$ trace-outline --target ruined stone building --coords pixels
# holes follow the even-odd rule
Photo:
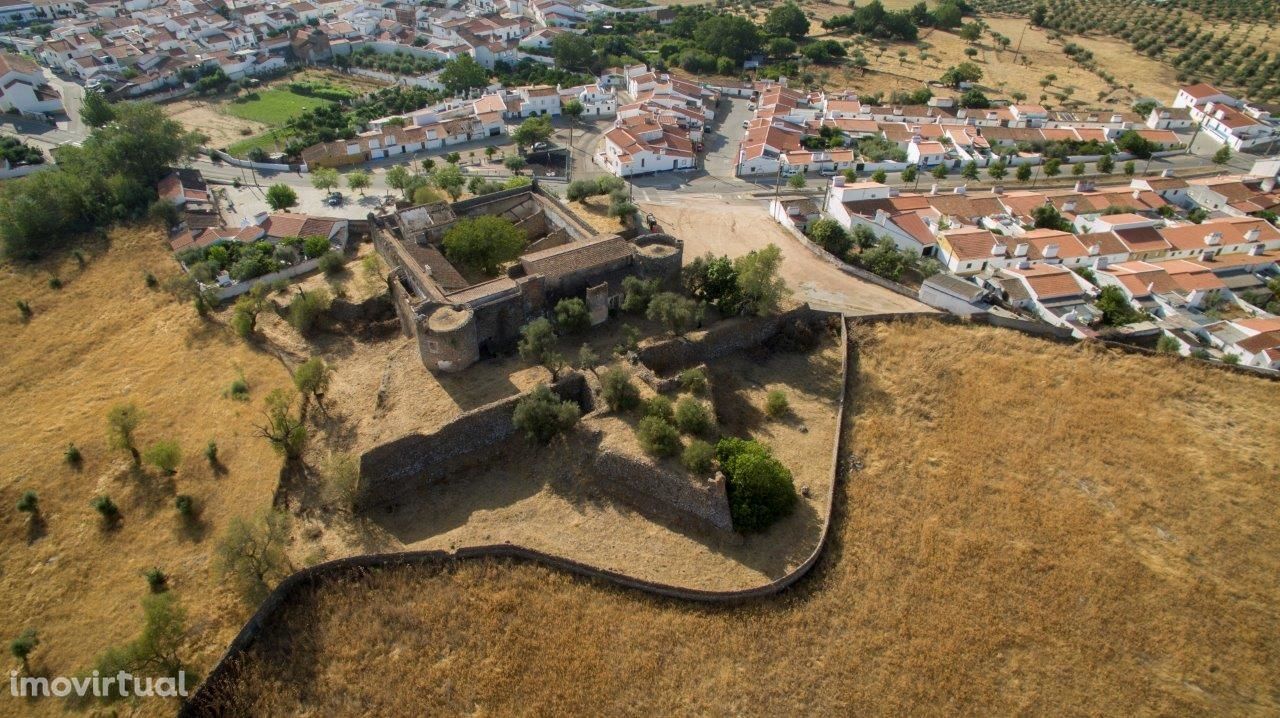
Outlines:
[[[587,303],[594,326],[608,319],[609,308],[621,302],[622,280],[628,276],[668,279],[678,277],[682,260],[682,242],[665,234],[646,234],[630,240],[616,234],[599,234],[562,203],[535,184],[449,204],[441,202],[402,209],[384,230],[376,234],[378,251],[393,269],[388,280],[404,333],[416,337],[424,364],[434,372],[461,371],[483,357],[513,349],[518,340],[521,327],[534,318],[546,315],[562,297],[582,297]],[[446,259],[441,243],[445,234],[460,219],[492,214],[508,219],[525,232],[528,243],[524,252],[497,278],[469,278]]]

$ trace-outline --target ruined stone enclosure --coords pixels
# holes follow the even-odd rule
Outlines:
[[[621,302],[622,280],[628,276],[668,279],[679,275],[682,259],[682,242],[665,234],[650,234],[630,239],[614,234],[599,235],[561,202],[535,184],[449,204],[442,202],[405,208],[375,237],[378,250],[393,269],[388,280],[404,333],[415,338],[424,364],[433,372],[459,372],[484,357],[513,349],[522,326],[532,319],[547,314],[561,298],[578,297],[586,300],[594,324],[607,320],[609,308]],[[448,261],[442,247],[443,237],[459,220],[490,214],[510,220],[526,234],[527,247],[497,278],[476,277]]]

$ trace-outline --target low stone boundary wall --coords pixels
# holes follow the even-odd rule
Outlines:
[[[370,449],[360,456],[360,478],[356,490],[355,505],[361,509],[394,502],[406,496],[419,486],[440,480],[450,473],[472,462],[491,459],[492,455],[484,450],[516,433],[512,418],[516,404],[524,397],[523,393],[468,411],[431,434],[411,434]],[[568,373],[549,388],[562,398],[574,401],[584,408],[584,413],[592,408],[584,377],[579,373]]]
[[[832,315],[811,308],[806,305],[775,316],[761,317],[737,317],[713,325],[695,339],[680,337],[643,347],[637,353],[639,361],[661,377],[694,365],[703,363],[736,351],[756,346],[773,337],[787,322],[816,322]]]
[[[695,479],[672,472],[650,461],[605,450],[596,455],[593,466],[596,472],[597,486],[647,515],[699,528],[708,528],[729,532],[733,530],[724,479]]]
[[[714,591],[681,587],[642,579],[520,546],[505,544],[461,548],[451,554],[444,551],[426,551],[356,556],[327,562],[304,569],[287,577],[270,593],[232,642],[192,697],[181,706],[179,716],[220,716],[217,703],[219,684],[233,675],[241,659],[254,644],[264,629],[274,621],[287,602],[300,591],[328,580],[336,580],[373,568],[428,564],[444,565],[461,560],[504,558],[538,563],[585,577],[605,581],[613,585],[663,597],[707,603],[730,604],[762,599],[777,594],[793,585],[810,572],[820,559],[829,538],[835,500],[835,488],[840,476],[839,458],[843,446],[850,362],[847,322],[841,321],[840,339],[842,351],[841,392],[837,406],[836,436],[831,453],[832,496],[823,519],[819,540],[808,557],[792,571],[779,578],[756,587],[733,591]]]
[[[918,293],[899,283],[879,276],[871,272],[844,262],[813,242],[792,224],[788,222],[777,222],[780,226],[789,231],[798,242],[813,254],[846,274],[871,283],[903,296],[918,300]]]

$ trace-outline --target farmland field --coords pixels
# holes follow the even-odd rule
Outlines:
[[[1275,384],[1184,361],[1119,354],[1084,345],[1063,346],[996,329],[919,322],[861,328],[846,447],[861,464],[838,488],[833,541],[815,573],[782,597],[735,608],[711,608],[644,596],[530,564],[494,560],[379,571],[313,586],[271,626],[237,679],[219,686],[223,712],[242,714],[331,714],[355,706],[372,713],[849,715],[854,714],[1047,714],[1068,709],[1077,714],[1265,714],[1279,711],[1280,620],[1278,496],[1280,430],[1272,419]]]
[[[327,100],[301,95],[286,89],[270,89],[250,93],[229,102],[225,107],[226,112],[237,117],[264,124],[278,127],[305,111],[332,104]]]

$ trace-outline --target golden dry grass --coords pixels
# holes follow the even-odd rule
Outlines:
[[[0,268],[0,333],[5,337],[0,355],[0,395],[3,399],[0,450],[0,634],[6,641],[28,627],[37,630],[41,641],[32,658],[36,670],[65,675],[88,669],[97,654],[136,635],[142,624],[143,570],[157,565],[170,576],[170,584],[189,612],[192,629],[184,658],[198,666],[210,665],[238,629],[248,612],[209,568],[213,544],[233,515],[250,515],[270,505],[281,462],[266,442],[254,435],[262,398],[272,389],[290,381],[279,361],[242,343],[219,323],[201,322],[192,307],[144,285],[144,272],[152,271],[162,280],[178,271],[161,233],[151,229],[120,229],[111,233],[109,244],[84,248],[89,262],[82,270],[70,256],[33,267],[6,265]],[[107,447],[105,415],[112,403],[132,401],[146,414],[137,432],[140,445],[171,438],[180,442],[184,459],[172,483],[149,471],[145,478],[130,476],[128,456]],[[27,489],[37,491],[46,529],[38,540],[29,541],[25,516],[13,510],[18,496]],[[124,514],[120,529],[103,532],[89,501],[100,492],[110,495]],[[193,532],[182,530],[173,504],[175,493],[192,494],[201,510],[201,527]],[[250,384],[252,401],[239,403],[222,395],[241,372]],[[67,444],[75,443],[85,456],[83,470],[75,471],[62,461]],[[213,473],[202,454],[209,440],[215,440],[225,472]],[[14,303],[25,298],[35,311],[30,323],[21,323]],[[55,291],[46,285],[51,274],[61,277],[65,287]],[[58,700],[32,706],[38,710],[57,710]],[[155,701],[149,707],[166,713],[173,708]]]
[[[737,608],[705,608],[620,590],[533,565],[496,561],[382,571],[316,588],[272,627],[241,680],[226,687],[224,708],[244,714],[342,713],[490,714],[744,714],[1173,714],[1274,713],[1278,706],[1280,532],[1276,527],[1280,432],[1273,418],[1276,384],[1178,362],[1057,345],[990,328],[953,327],[923,322],[863,329],[861,364],[852,391],[851,452],[865,463],[839,491],[837,524],[827,559],[799,588],[773,600]]]

